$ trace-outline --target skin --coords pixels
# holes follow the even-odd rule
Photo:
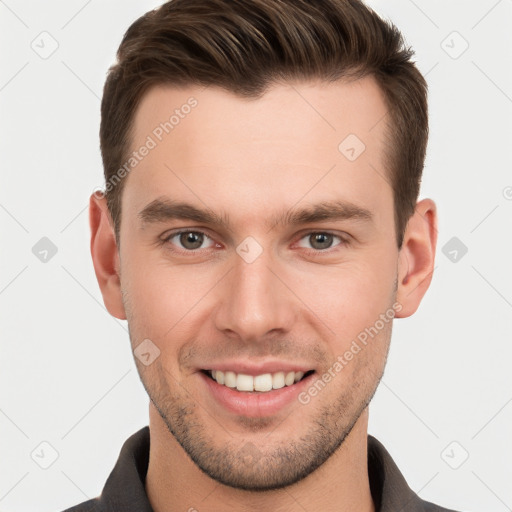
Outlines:
[[[409,221],[401,250],[397,249],[393,212],[393,197],[384,163],[386,102],[372,77],[348,83],[300,82],[275,84],[259,99],[246,100],[216,87],[156,87],[146,93],[135,115],[133,149],[140,147],[155,128],[193,95],[199,104],[127,175],[123,197],[119,248],[105,200],[93,194],[90,201],[91,249],[95,270],[107,309],[115,317],[128,320],[132,350],[149,337],[161,353],[148,367],[135,358],[140,377],[151,399],[149,410],[151,443],[146,489],[155,512],[236,510],[313,511],[374,511],[367,473],[368,404],[383,373],[390,341],[392,321],[387,323],[307,405],[295,401],[273,415],[249,417],[235,414],[214,403],[199,370],[226,360],[280,360],[309,366],[320,378],[350,347],[353,340],[395,304],[396,318],[414,314],[430,283],[434,265],[437,219],[435,202],[421,199]],[[278,215],[333,200],[343,200],[371,211],[372,221],[353,218],[315,221],[296,225],[271,222]],[[156,199],[166,197],[229,217],[229,225],[200,223],[184,218],[142,223],[139,212]],[[178,228],[207,233],[203,246],[187,252],[177,236],[161,242]],[[348,134],[356,134],[367,148],[355,161],[349,161],[337,148]],[[250,264],[236,252],[237,246],[250,235],[264,251]],[[318,249],[310,233],[332,233],[331,247]]]

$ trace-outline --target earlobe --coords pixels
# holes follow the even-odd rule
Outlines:
[[[396,315],[397,318],[410,316],[418,309],[419,305],[431,282],[434,268],[437,239],[437,211],[435,203],[430,199],[424,199],[417,203],[415,212],[410,218],[405,232],[403,244],[399,254],[397,300],[403,307]]]
[[[120,264],[119,255],[112,222],[105,197],[100,197],[96,191],[90,196],[89,213],[89,218],[91,233],[91,243],[90,248],[96,277],[102,293],[104,303],[110,314],[119,319],[126,319],[121,290],[120,279]]]

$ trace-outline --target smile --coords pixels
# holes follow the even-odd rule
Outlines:
[[[253,392],[268,392],[274,390],[280,389],[286,386],[291,386],[310,374],[313,370],[307,372],[297,371],[290,371],[288,372],[280,371],[273,373],[266,373],[254,376],[241,373],[236,373],[232,371],[208,370],[206,373],[220,385],[235,389],[238,391]]]

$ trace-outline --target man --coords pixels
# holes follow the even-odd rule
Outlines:
[[[75,511],[341,511],[345,512],[447,510],[423,501],[411,491],[384,447],[367,433],[368,407],[385,368],[394,317],[408,317],[416,311],[431,281],[436,244],[436,206],[430,198],[417,201],[428,135],[426,85],[398,31],[357,0],[173,0],[137,20],[127,31],[106,82],[102,103],[101,146],[106,179],[105,194],[93,194],[90,201],[91,253],[106,307],[114,317],[128,320],[131,343],[140,377],[150,399],[149,425],[128,439],[100,497],[69,509]]]

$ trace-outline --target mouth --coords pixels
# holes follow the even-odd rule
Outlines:
[[[318,372],[306,363],[295,363],[286,361],[268,360],[263,363],[240,361],[222,362],[218,367],[199,369],[197,373],[202,383],[205,400],[205,407],[214,406],[213,414],[251,418],[281,416],[295,406],[303,406],[298,398],[301,392],[311,386]]]
[[[252,393],[256,394],[269,392],[292,386],[307,378],[314,373],[314,369],[305,372],[301,371],[280,371],[272,373],[265,373],[258,375],[250,375],[242,373],[237,373],[233,371],[209,370],[202,370],[203,374],[220,385],[241,392]]]

